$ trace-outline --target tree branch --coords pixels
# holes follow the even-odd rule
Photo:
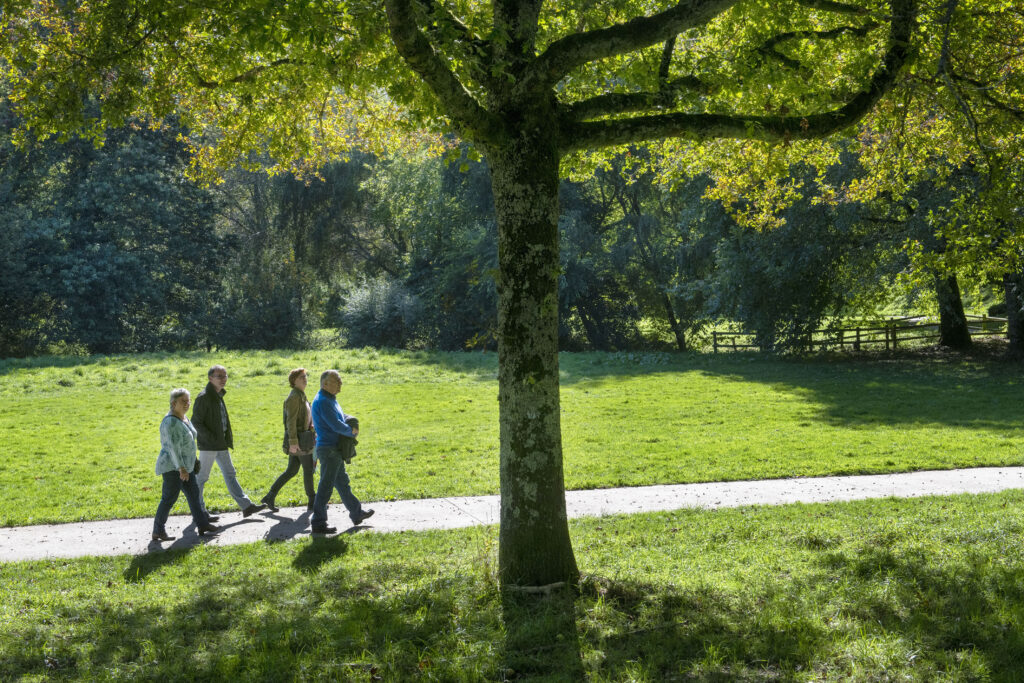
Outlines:
[[[681,90],[697,91],[706,89],[705,84],[696,77],[688,76],[663,83],[662,87],[655,92],[609,93],[570,104],[565,107],[565,113],[570,119],[578,121],[616,114],[671,108],[677,101]]]
[[[683,0],[672,8],[647,17],[640,17],[627,22],[592,31],[570,35],[553,42],[534,62],[531,81],[539,88],[551,87],[573,69],[590,62],[636,51],[670,39],[690,28],[703,25],[736,4],[739,0]]]
[[[282,58],[273,61],[268,64],[255,66],[238,75],[223,81],[214,81],[204,78],[196,65],[188,62],[195,74],[197,85],[203,88],[210,89],[214,89],[227,85],[231,85],[251,81],[264,71],[285,65],[301,63],[290,58]]]
[[[443,104],[447,114],[451,115],[458,126],[473,132],[489,140],[500,133],[500,122],[489,114],[466,89],[438,55],[433,46],[417,25],[412,8],[412,0],[384,0],[392,40],[401,56],[430,88]]]
[[[792,58],[779,51],[776,47],[781,43],[789,40],[814,38],[821,39],[834,39],[846,33],[862,37],[881,25],[873,21],[860,26],[841,26],[834,29],[822,31],[806,30],[781,33],[767,40],[758,50],[762,55],[776,60],[788,67],[803,73],[810,73],[809,69],[798,60]]]
[[[911,33],[915,24],[915,0],[892,0],[893,15],[887,49],[880,66],[863,91],[851,98],[845,105],[831,111],[800,116],[756,116],[674,113],[605,121],[578,122],[566,116],[563,122],[562,138],[564,151],[624,144],[669,137],[688,137],[696,139],[723,138],[773,140],[804,139],[824,136],[853,124],[863,117],[893,85],[909,54]]]
[[[952,18],[960,0],[948,0],[946,6],[946,12],[943,19],[944,31],[941,52],[936,75],[945,82],[970,126],[976,143],[984,153],[987,149],[980,136],[979,127],[973,112],[951,76],[949,66],[951,60],[950,51],[950,40],[952,25]]]
[[[860,6],[828,0],[794,0],[799,4],[803,6],[828,12],[858,15],[870,14],[870,10]]]
[[[434,20],[440,28],[442,26],[456,33],[461,41],[479,51],[486,51],[487,43],[473,32],[466,24],[453,13],[435,0],[416,0],[426,16]]]
[[[663,89],[668,82],[672,57],[675,47],[676,37],[672,36],[664,44],[661,61],[659,67],[658,79],[659,83],[659,89]]]
[[[999,110],[1023,121],[1024,121],[1024,110],[1012,106],[996,98],[990,91],[996,86],[993,84],[987,84],[979,80],[958,74],[950,69],[950,75],[953,80],[965,83],[971,87],[971,89],[979,93],[990,105]]]

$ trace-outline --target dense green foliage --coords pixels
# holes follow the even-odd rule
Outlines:
[[[239,481],[253,499],[261,497],[285,465],[281,444],[281,406],[287,394],[286,375],[293,367],[306,367],[314,378],[325,368],[336,367],[345,376],[340,405],[361,419],[360,454],[351,467],[354,491],[365,501],[498,493],[495,353],[343,351],[158,354],[81,358],[41,358],[0,364],[1,430],[10,452],[0,473],[0,525],[151,516],[159,497],[159,480],[152,472],[158,449],[158,428],[171,388],[185,386],[195,393],[205,385],[208,365],[220,362],[229,368],[227,401],[234,428]],[[999,361],[914,358],[787,360],[757,354],[562,353],[561,362],[566,486],[571,489],[838,474],[858,474],[1022,463],[1024,424],[1019,408],[1021,378],[1014,365]],[[206,488],[206,501],[213,510],[237,509],[216,472]],[[298,505],[306,502],[300,486],[291,484],[278,495],[279,504]]]
[[[101,150],[80,139],[59,143],[37,144],[25,150],[13,149],[8,134],[12,127],[9,116],[0,115],[0,122],[6,123],[0,142],[0,199],[3,240],[0,263],[5,275],[0,282],[0,355],[22,355],[52,348],[83,348],[92,354],[195,346],[187,340],[205,326],[204,309],[217,293],[216,263],[228,250],[214,232],[213,197],[183,176],[188,158],[173,126],[155,130],[133,125],[115,131]]]
[[[559,594],[535,601],[503,600],[495,584],[495,528],[424,533],[370,534],[153,553],[142,556],[0,564],[5,600],[0,603],[0,669],[11,678],[134,680],[442,680],[449,681],[550,680],[637,681],[704,680],[866,681],[1017,680],[1024,655],[1021,586],[1024,582],[1024,495],[1016,491],[992,495],[678,512],[571,521],[582,577],[578,598]]]
[[[10,242],[3,344],[0,355],[17,356],[58,348],[115,351],[152,349],[281,348],[308,345],[312,327],[335,326],[348,346],[442,349],[496,348],[496,225],[486,163],[466,159],[454,164],[422,156],[383,161],[364,154],[323,167],[319,179],[236,170],[210,191],[180,177],[184,162],[170,137],[174,129],[153,131],[135,126],[98,149],[84,143],[38,143],[28,152],[9,149],[2,192],[8,197],[5,239]],[[764,349],[785,348],[828,320],[871,313],[891,295],[894,277],[908,263],[903,247],[908,239],[934,245],[926,218],[951,203],[954,195],[926,182],[900,202],[820,202],[821,188],[809,177],[775,229],[752,232],[705,194],[711,181],[702,176],[668,187],[657,185],[654,174],[637,168],[632,153],[586,178],[561,183],[559,310],[561,348],[609,350],[700,346],[703,332],[714,321],[731,321],[756,334]],[[92,159],[77,177],[61,168],[74,149]],[[848,156],[831,174],[851,178],[860,172],[856,159]],[[933,276],[909,281],[909,294],[933,288]],[[85,213],[54,197],[72,194],[94,210]],[[1002,286],[976,268],[966,273],[984,287]],[[180,156],[161,161],[167,145]]]

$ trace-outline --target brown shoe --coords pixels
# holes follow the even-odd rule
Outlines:
[[[167,541],[172,540],[176,537],[168,535],[166,532],[162,532],[158,533],[152,533],[152,541]]]
[[[257,505],[253,504],[243,510],[243,516],[248,517],[262,510],[266,509],[267,506],[263,504]]]

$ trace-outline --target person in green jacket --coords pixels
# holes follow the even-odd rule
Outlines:
[[[269,492],[259,501],[273,512],[278,512],[275,502],[276,496],[282,487],[296,475],[301,465],[303,472],[303,481],[307,499],[307,510],[311,511],[315,494],[314,483],[314,470],[316,465],[312,455],[315,433],[313,429],[310,404],[304,392],[308,381],[308,374],[305,368],[298,368],[291,371],[288,376],[291,391],[284,403],[283,411],[284,419],[284,437],[282,447],[288,458],[287,468],[272,485]],[[307,448],[303,448],[302,441],[306,441]]]

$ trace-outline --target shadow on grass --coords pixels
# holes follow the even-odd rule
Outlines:
[[[146,554],[135,556],[123,573],[124,581],[131,583],[141,582],[149,575],[166,565],[176,563],[195,547],[212,540],[212,536],[201,537],[197,534],[195,524],[189,524],[176,537],[170,545],[163,545],[155,541],[150,542]],[[220,525],[221,530],[234,524]]]
[[[840,678],[887,679],[891,676],[934,677],[1024,681],[1024,633],[1020,606],[1024,603],[1024,568],[992,565],[990,556],[983,555],[963,566],[939,568],[926,552],[898,555],[884,548],[866,546],[847,553],[823,552],[819,563],[824,571],[812,580],[771,579],[735,595],[709,587],[690,590],[668,590],[663,586],[626,581],[612,582],[592,578],[584,584],[583,599],[601,610],[615,613],[590,629],[583,623],[581,640],[599,654],[596,666],[591,660],[588,670],[613,680],[635,678],[638,671],[654,680],[681,678],[705,680],[786,680],[796,675],[815,677],[814,671]],[[830,613],[846,623],[839,631],[820,615]],[[824,595],[827,604],[812,604]]]
[[[723,379],[764,384],[778,391],[805,395],[809,401],[820,405],[818,420],[834,425],[854,426],[938,424],[988,430],[1020,430],[1024,425],[1014,397],[1019,394],[1022,383],[1019,363],[993,361],[977,362],[914,359],[875,361],[856,359],[775,359],[762,357],[755,362],[738,360],[724,361],[700,369],[703,374]]]
[[[309,574],[319,572],[322,566],[348,552],[348,541],[341,536],[319,536],[313,535],[310,543],[302,548],[293,560],[292,565],[296,570]]]
[[[1024,601],[1024,569],[981,554],[965,563],[942,562],[921,550],[893,551],[874,541],[842,551],[824,547],[811,565],[819,568],[801,580],[770,572],[737,588],[702,586],[688,589],[626,580],[586,579],[577,598],[567,593],[543,598],[503,597],[478,576],[382,560],[357,571],[335,560],[347,554],[347,540],[336,536],[309,543],[292,562],[299,576],[283,567],[271,570],[218,569],[183,583],[143,584],[127,599],[101,592],[59,605],[50,616],[5,632],[2,667],[12,675],[208,680],[302,678],[385,680],[578,680],[592,675],[606,680],[787,680],[794,677],[884,680],[894,677],[1020,680],[1024,649],[1021,607]],[[184,556],[182,552],[133,558],[124,574],[147,574]]]
[[[595,387],[621,379],[691,371],[719,379],[766,384],[782,392],[806,393],[809,401],[821,404],[823,411],[818,419],[836,425],[907,424],[943,424],[993,430],[1024,428],[1014,397],[1020,391],[1022,362],[1004,359],[989,350],[970,356],[926,350],[895,355],[878,354],[781,357],[755,353],[724,354],[633,352],[560,354],[561,386],[568,387],[582,383]],[[486,353],[423,354],[419,362],[438,365],[448,370],[494,380],[497,370],[496,354]]]
[[[564,589],[544,597],[530,596],[507,592],[502,595],[502,610],[505,633],[503,665],[503,677],[509,679],[579,680],[583,678],[580,644],[576,624],[575,594],[572,590]]]
[[[130,583],[140,583],[146,580],[148,576],[160,570],[166,566],[175,564],[181,561],[199,542],[192,542],[179,545],[176,543],[159,550],[151,544],[151,552],[133,557],[131,561],[122,574],[125,582]]]

